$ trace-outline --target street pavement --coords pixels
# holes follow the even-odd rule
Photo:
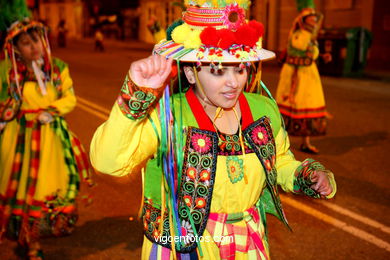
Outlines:
[[[293,233],[289,231],[277,220],[270,215],[267,220],[269,229],[270,248],[272,259],[285,260],[315,259],[319,260],[336,259],[390,259],[390,198],[389,179],[390,169],[388,155],[390,144],[390,116],[390,82],[387,77],[373,79],[364,77],[359,79],[326,77],[322,77],[328,110],[333,116],[328,125],[328,133],[325,137],[313,138],[313,142],[321,151],[319,155],[309,156],[317,159],[334,172],[338,186],[338,192],[335,199],[328,201],[320,201],[294,195],[282,193],[282,201]],[[79,199],[79,219],[77,227],[71,236],[59,238],[49,238],[42,241],[46,259],[140,259],[142,240],[142,223],[137,219],[141,198],[141,180],[139,174],[118,178],[96,173],[93,177],[96,184],[92,189],[83,184]],[[90,141],[96,128],[105,120],[119,92],[122,83],[132,61],[145,57],[150,54],[153,45],[136,42],[119,42],[111,40],[106,41],[106,52],[93,52],[94,43],[91,39],[70,41],[66,49],[54,49],[53,54],[69,63],[78,102],[76,109],[66,117],[70,127],[80,138],[88,151]],[[274,95],[277,84],[280,68],[275,62],[263,63],[263,80]],[[0,245],[0,259],[17,259],[14,242],[6,241]],[[302,160],[309,157],[298,150],[300,139],[291,137],[291,147],[297,159]]]

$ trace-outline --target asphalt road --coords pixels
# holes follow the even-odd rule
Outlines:
[[[330,201],[319,201],[283,193],[282,198],[286,214],[293,231],[289,231],[273,217],[268,217],[271,257],[278,260],[303,259],[390,259],[390,194],[389,183],[390,165],[387,160],[390,144],[390,101],[390,82],[385,80],[355,79],[323,77],[324,88],[328,109],[334,117],[329,123],[327,136],[313,139],[313,143],[321,150],[320,155],[312,156],[320,161],[335,173],[338,186],[336,198]],[[71,236],[60,238],[49,238],[42,241],[46,259],[140,259],[142,240],[142,225],[137,219],[141,196],[141,181],[138,175],[116,178],[97,173],[94,177],[97,186],[90,188],[83,184],[79,202],[80,217],[75,231]],[[118,93],[131,61],[145,57],[150,53],[152,46],[147,44],[132,42],[106,42],[106,52],[98,53],[93,51],[93,42],[90,40],[72,41],[66,49],[54,49],[54,54],[69,63],[76,94],[79,98],[78,107],[66,117],[72,130],[78,135],[88,150],[90,141],[95,130],[106,118]],[[280,68],[273,64],[264,64],[263,80],[274,94]],[[5,241],[0,246],[0,259],[18,259],[15,253],[15,242]],[[291,138],[292,150],[298,159],[303,160],[307,156],[297,150],[300,139]],[[88,195],[92,196],[92,203],[88,203],[83,198]]]

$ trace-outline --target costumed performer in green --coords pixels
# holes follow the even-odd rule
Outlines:
[[[143,202],[141,215],[144,228],[142,259],[266,259],[270,257],[266,233],[266,213],[274,214],[288,227],[278,193],[278,184],[286,191],[318,198],[332,198],[336,192],[336,185],[332,173],[315,160],[297,161],[289,149],[289,141],[276,103],[273,99],[257,93],[261,84],[260,77],[260,62],[274,58],[274,53],[261,48],[263,25],[256,21],[246,21],[245,10],[249,7],[250,1],[204,1],[186,1],[187,10],[183,16],[183,20],[175,22],[167,31],[167,38],[156,45],[151,56],[132,63],[124,82],[119,96],[113,107],[108,120],[97,129],[92,140],[90,154],[92,164],[98,171],[115,176],[143,173]]]

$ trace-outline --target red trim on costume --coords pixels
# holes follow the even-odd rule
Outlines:
[[[186,93],[186,95],[187,101],[194,115],[200,129],[212,131],[214,132],[215,130],[213,125],[200,102],[196,96],[193,90],[193,88],[190,88]]]
[[[312,113],[307,114],[299,115],[294,114],[287,111],[280,110],[281,114],[284,114],[282,115],[287,116],[296,119],[314,118],[319,118],[326,117],[326,112]]]
[[[216,131],[213,125],[212,122],[204,110],[204,109],[200,102],[196,96],[192,87],[186,93],[186,98],[189,105],[192,111],[200,129],[212,131]],[[249,105],[245,96],[242,92],[238,99],[241,112],[242,126],[243,130],[253,122],[253,117]]]

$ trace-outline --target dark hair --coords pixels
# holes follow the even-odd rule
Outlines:
[[[16,46],[21,36],[26,34],[30,36],[34,41],[37,41],[38,39],[36,35],[40,33],[40,30],[38,28],[32,27],[34,28],[29,28],[26,32],[22,32],[16,35],[12,40],[13,45],[15,45]]]

